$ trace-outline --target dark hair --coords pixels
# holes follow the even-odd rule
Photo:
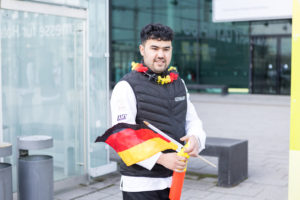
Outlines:
[[[141,43],[143,43],[147,40],[150,39],[154,39],[166,41],[172,41],[173,39],[173,31],[170,27],[157,23],[159,24],[149,24],[144,27],[141,31],[140,33]]]

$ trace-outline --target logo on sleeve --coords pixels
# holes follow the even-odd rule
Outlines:
[[[127,114],[120,114],[122,115],[118,115],[117,120],[118,121],[125,120],[127,116]]]

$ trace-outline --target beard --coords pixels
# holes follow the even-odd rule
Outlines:
[[[164,67],[165,68],[167,64],[165,59],[154,59],[153,62],[153,64],[155,64],[159,66],[160,67]]]

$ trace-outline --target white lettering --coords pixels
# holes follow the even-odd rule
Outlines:
[[[9,39],[14,38],[19,38],[20,36],[20,29],[18,25],[9,25],[7,26],[3,25],[1,29],[1,38],[5,39],[5,38]]]

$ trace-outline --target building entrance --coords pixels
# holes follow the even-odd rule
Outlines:
[[[108,95],[108,62],[109,58],[108,49],[108,0],[104,1],[91,0],[87,1],[43,1],[26,1],[0,0],[0,7],[0,53],[0,128],[0,142],[4,141],[16,146],[17,137],[32,135],[47,135],[53,138],[54,146],[41,153],[53,156],[55,188],[62,188],[90,181],[89,177],[97,177],[116,170],[116,163],[109,161],[109,147],[105,144],[94,143],[95,139],[108,128]],[[13,165],[14,189],[17,184],[17,173],[16,166],[18,153],[14,147],[13,156],[4,161]]]
[[[250,86],[252,93],[261,94],[279,94],[290,95],[291,67],[291,35],[275,35],[273,36],[252,36],[251,39],[251,72]]]

